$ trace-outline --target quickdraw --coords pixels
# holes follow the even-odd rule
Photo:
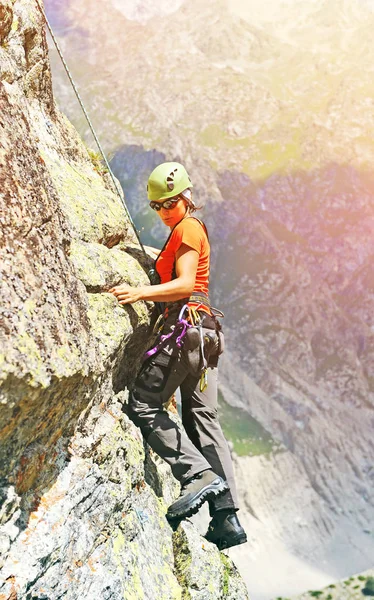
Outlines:
[[[176,344],[180,349],[182,346],[183,339],[185,336],[188,328],[192,326],[187,320],[183,318],[183,314],[186,309],[188,309],[188,305],[186,303],[182,308],[179,314],[178,319],[174,328],[170,333],[165,335],[161,335],[160,342],[155,346],[149,350],[145,353],[145,358],[149,358],[155,354],[165,346],[167,341],[172,337],[176,337]]]

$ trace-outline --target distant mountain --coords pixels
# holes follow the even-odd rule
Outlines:
[[[225,1],[201,3],[197,0],[174,4],[181,7],[168,15],[162,2],[157,15],[145,22],[135,20],[134,5],[123,0],[107,3],[106,11],[99,11],[94,0],[82,0],[78,2],[67,2],[61,27],[55,27],[70,63],[102,137],[108,149],[130,143],[143,145],[147,149],[157,148],[169,155],[181,155],[199,174],[201,161],[207,160],[213,168],[243,171],[253,178],[265,177],[274,172],[313,168],[330,162],[349,163],[361,168],[372,164],[374,123],[372,119],[373,47],[370,32],[374,23],[374,14],[365,3],[353,0],[347,2],[315,0],[307,5],[302,1],[279,5],[271,2],[279,21],[272,22],[272,9],[267,10],[267,21],[242,18],[233,12]],[[70,93],[65,89],[61,97],[67,110],[71,104]]]
[[[103,12],[93,0],[56,4],[49,0],[45,3],[65,54],[106,150],[113,154],[112,165],[122,183],[135,220],[146,241],[154,243],[164,235],[156,216],[147,210],[145,183],[150,170],[161,161],[175,158],[185,163],[192,175],[197,200],[207,206],[201,214],[209,227],[213,251],[212,297],[225,314],[227,348],[221,371],[223,424],[238,454],[268,436],[275,441],[274,450],[237,457],[236,463],[247,528],[253,534],[246,548],[230,551],[245,572],[253,599],[259,600],[325,585],[329,581],[372,567],[374,546],[373,462],[374,392],[374,176],[371,169],[374,161],[374,11],[373,2],[327,0],[243,3],[238,1],[153,3],[112,0]],[[54,84],[63,109],[83,134],[87,128],[53,50]],[[241,410],[259,425],[257,435],[248,424],[247,440],[227,415],[231,405]],[[258,577],[260,563],[270,568],[289,553],[273,584]]]
[[[374,568],[358,575],[355,575],[343,581],[337,582],[328,586],[322,590],[312,590],[292,599],[294,600],[309,600],[313,598],[318,598],[321,600],[363,600],[364,597],[374,597]],[[279,597],[276,600],[288,600],[290,599]]]

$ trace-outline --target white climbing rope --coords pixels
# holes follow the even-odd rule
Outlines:
[[[132,226],[139,244],[143,253],[147,256],[145,249],[141,241],[137,230],[124,200],[123,191],[120,187],[113,173],[103,149],[96,133],[87,112],[76,85],[74,81],[53,31],[48,19],[43,8],[41,6],[38,0],[36,0],[36,3],[48,28],[50,34],[68,77],[85,117],[104,162],[113,182],[116,191],[124,208],[126,214]]]

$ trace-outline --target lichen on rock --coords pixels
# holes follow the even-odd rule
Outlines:
[[[230,559],[222,553],[217,552],[215,546],[203,539],[197,532],[194,526],[188,521],[183,521],[173,535],[174,552],[176,557],[175,566],[177,578],[182,588],[182,600],[209,600],[214,598],[224,600],[245,600],[249,598],[246,587],[238,572]]]

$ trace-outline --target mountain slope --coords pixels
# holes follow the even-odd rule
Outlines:
[[[345,580],[330,585],[322,590],[312,590],[292,599],[295,600],[308,600],[312,598],[318,598],[321,600],[362,600],[363,597],[372,597],[374,594],[374,570],[372,569],[360,574],[355,575]],[[286,600],[288,599],[279,597],[277,600]]]

